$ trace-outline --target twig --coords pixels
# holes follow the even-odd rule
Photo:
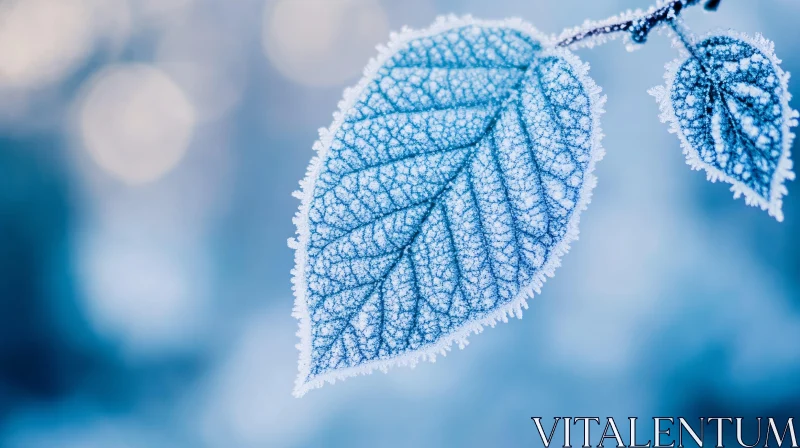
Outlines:
[[[561,39],[556,46],[567,47],[583,40],[593,38],[598,36],[620,32],[630,32],[632,40],[637,43],[644,43],[650,31],[661,23],[674,20],[685,7],[696,5],[703,0],[674,0],[659,8],[651,8],[651,12],[625,20],[617,21],[613,18],[599,23],[593,27],[589,26],[576,33]],[[716,10],[721,0],[706,0],[705,9],[710,10]]]

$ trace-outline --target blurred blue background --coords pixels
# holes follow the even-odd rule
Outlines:
[[[677,55],[666,36],[653,35],[645,47],[630,54],[619,41],[577,54],[592,65],[592,75],[609,97],[603,119],[607,156],[598,166],[599,186],[581,224],[581,237],[522,319],[490,329],[438,362],[353,379],[292,399],[297,354],[290,274],[294,254],[286,247],[298,202],[290,196],[304,174],[319,127],[328,127],[344,86],[353,85],[377,46],[402,26],[425,27],[440,13],[472,14],[482,18],[522,17],[547,33],[649,4],[640,0],[2,0],[0,8],[0,447],[276,447],[541,446],[531,416],[772,416],[797,415],[800,401],[800,199],[796,183],[790,183],[783,224],[733,198],[724,184],[708,184],[703,174],[689,170],[676,139],[658,119],[658,106],[645,90],[662,82],[663,66]],[[694,7],[684,15],[696,33],[728,27],[772,38],[787,71],[800,73],[800,3],[796,0],[725,0],[713,15]],[[789,85],[800,99],[800,80]]]

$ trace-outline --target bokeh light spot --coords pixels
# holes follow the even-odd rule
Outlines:
[[[83,59],[90,50],[93,43],[93,6],[85,0],[7,0],[0,3],[0,87],[21,88],[33,88],[48,84],[58,80],[73,69],[77,63]]]
[[[204,254],[143,229],[137,230],[131,224],[128,229],[97,229],[80,239],[76,259],[81,287],[85,297],[85,307],[95,329],[104,336],[121,342],[135,355],[191,346],[207,309],[206,273],[204,266]]]
[[[265,11],[262,41],[266,55],[279,72],[291,80],[303,84],[317,86],[338,85],[360,74],[366,61],[375,56],[375,46],[388,39],[389,27],[385,12],[376,0],[309,0],[305,1],[291,0],[280,0],[268,3]]]
[[[106,68],[90,80],[80,108],[80,132],[84,145],[97,164],[110,174],[129,184],[141,184],[156,180],[174,168],[183,157],[190,142],[195,124],[195,110],[180,87],[169,77],[161,71],[151,66],[130,64]]]

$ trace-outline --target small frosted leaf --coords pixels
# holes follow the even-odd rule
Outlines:
[[[797,113],[789,107],[788,76],[781,68],[773,50],[773,44],[760,36],[753,38],[731,32],[727,34],[710,36],[697,43],[687,58],[667,65],[667,87],[650,90],[661,103],[663,121],[671,123],[671,131],[679,135],[689,164],[695,169],[705,169],[711,181],[722,180],[731,184],[735,198],[743,194],[747,203],[759,206],[781,222],[782,218],[782,198],[787,192],[783,181],[794,178],[790,153],[793,137],[790,127],[797,125]]]
[[[300,321],[300,356],[296,395],[336,379],[435,357],[448,351],[454,342],[464,346],[468,335],[509,316],[520,316],[526,301],[554,271],[576,236],[579,216],[589,201],[595,181],[592,170],[601,156],[599,120],[603,101],[585,66],[566,50],[545,49],[537,32],[520,21],[490,22],[451,19],[441,20],[428,30],[398,34],[365,71],[365,77],[354,89],[348,90],[331,127],[323,133],[300,194],[303,202],[295,221],[298,228],[294,277],[296,300],[294,314]]]

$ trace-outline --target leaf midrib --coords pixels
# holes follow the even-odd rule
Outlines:
[[[340,318],[334,319],[344,321],[341,327],[332,338],[331,342],[324,347],[319,357],[327,355],[333,347],[340,339],[355,315],[362,310],[364,305],[375,292],[377,288],[381,288],[394,269],[408,252],[416,240],[430,215],[441,197],[452,189],[454,181],[461,174],[471,161],[478,145],[493,131],[501,114],[515,101],[523,82],[526,78],[528,72],[533,64],[533,62],[525,68],[525,71],[518,81],[510,88],[508,93],[495,113],[476,141],[469,145],[465,145],[464,148],[471,148],[469,154],[465,157],[460,166],[452,176],[445,182],[445,186],[435,195],[428,200],[429,206],[421,218],[416,230],[394,260],[385,271],[381,278],[374,282],[374,287],[366,294],[358,305],[344,319]],[[383,337],[378,335],[380,341],[376,350],[376,358],[378,357],[383,343]],[[383,308],[383,300],[381,296],[381,308]],[[540,187],[544,187],[539,178]],[[419,315],[415,314],[415,323]],[[413,264],[413,258],[409,261]],[[383,312],[381,317],[383,321]]]
[[[730,96],[735,100],[741,102],[734,93],[730,91],[707,64],[707,62],[704,57],[690,50],[691,57],[696,60],[701,70],[702,76],[706,76],[709,80],[709,91],[716,94],[720,102],[730,129],[732,129],[738,144],[747,152],[753,162],[755,160],[754,153],[760,154],[764,158],[769,160],[764,151],[758,148],[752,140],[747,135],[743,134],[741,127],[736,125],[737,121],[733,116],[727,104],[726,96]],[[710,130],[712,116],[710,114],[706,116],[706,125]],[[767,187],[767,193],[770,193],[771,187]],[[754,53],[761,54],[755,48]],[[761,56],[768,60],[763,54]]]

